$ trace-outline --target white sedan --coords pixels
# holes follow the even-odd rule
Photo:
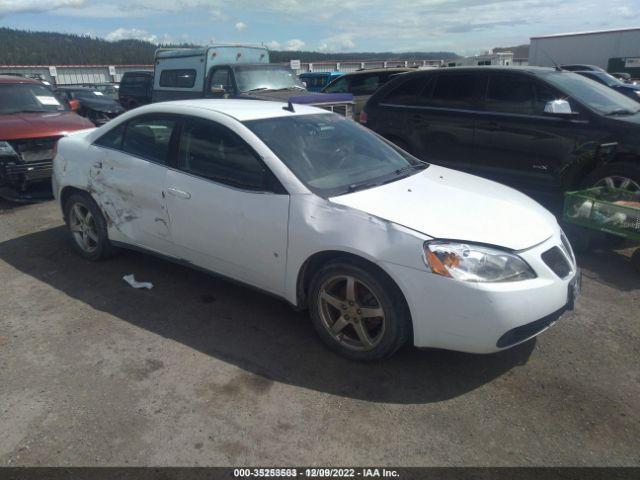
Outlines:
[[[553,215],[522,193],[487,180],[420,161],[352,121],[317,108],[251,100],[192,100],[154,104],[130,111],[98,129],[72,134],[60,141],[54,163],[53,186],[76,250],[92,261],[110,256],[119,247],[142,249],[225,276],[283,298],[298,308],[307,308],[319,336],[330,348],[359,361],[387,357],[405,344],[480,353],[494,352],[523,342],[549,327],[572,304],[579,287],[579,272],[571,248]]]

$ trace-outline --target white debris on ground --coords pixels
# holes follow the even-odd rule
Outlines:
[[[124,281],[134,288],[139,289],[145,288],[149,290],[153,288],[153,284],[150,282],[139,282],[135,280],[134,274],[130,274],[122,277]]]

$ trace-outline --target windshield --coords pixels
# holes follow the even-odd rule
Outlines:
[[[333,114],[315,114],[313,115],[299,115],[250,121],[244,122],[287,166],[309,189],[320,196],[329,197],[376,186],[403,178],[429,166],[402,151],[388,142],[355,122]]]
[[[562,72],[546,75],[545,79],[550,83],[576,100],[598,112],[603,114],[626,113],[632,114],[640,111],[640,107],[637,102],[625,96],[606,86],[574,73]]]
[[[288,89],[298,89],[305,90],[304,86],[291,69],[281,66],[266,65],[264,66],[238,66],[234,68],[235,76],[238,88],[242,92],[263,89],[273,90]]]
[[[38,84],[22,83],[24,84],[0,84],[0,113],[6,114],[10,113],[27,112],[47,112],[64,111],[68,108],[54,94],[51,90],[42,85]]]

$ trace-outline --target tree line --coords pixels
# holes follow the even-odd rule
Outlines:
[[[129,39],[117,41],[110,41],[85,35],[65,34],[61,33],[25,31],[6,28],[0,28],[0,65],[52,65],[97,64],[119,65],[126,64],[152,64],[155,50],[160,46],[165,47],[170,45],[157,45],[146,41]],[[375,52],[330,53],[307,51],[270,51],[271,61],[277,63],[297,59],[306,62],[329,60],[345,61],[352,60],[424,60],[442,58],[453,58],[458,56],[451,52],[409,52],[405,53]],[[194,46],[182,44],[170,46]]]

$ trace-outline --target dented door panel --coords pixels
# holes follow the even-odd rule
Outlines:
[[[93,159],[90,168],[87,189],[94,197],[104,212],[110,233],[113,232],[138,246],[167,254],[173,251],[170,229],[170,221],[163,192],[167,168],[146,160],[114,150],[91,146],[88,157]]]

